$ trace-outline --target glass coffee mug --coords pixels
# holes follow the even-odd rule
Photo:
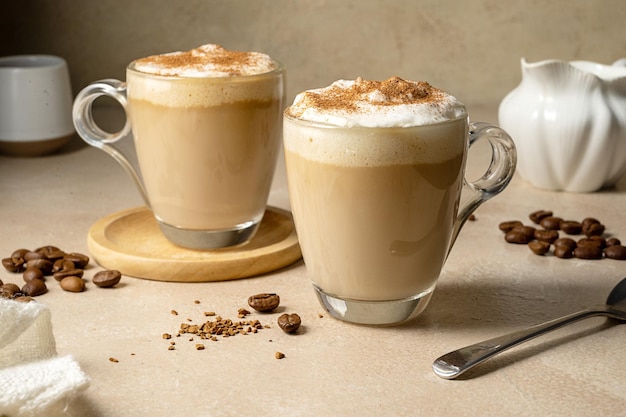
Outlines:
[[[83,89],[75,99],[73,111],[74,124],[80,137],[90,145],[105,151],[121,164],[135,182],[147,206],[151,208],[164,236],[174,244],[191,249],[214,249],[244,244],[253,237],[264,214],[280,146],[285,71],[278,63],[276,69],[262,74],[220,77],[197,76],[155,75],[137,71],[134,61],[127,68],[125,82],[109,79],[96,82]],[[94,101],[100,96],[108,96],[118,101],[126,111],[126,123],[120,131],[110,134],[99,128],[93,119],[91,109]],[[140,175],[114,143],[132,134],[136,151]]]
[[[516,153],[512,139],[499,128],[481,123],[469,123],[466,112],[461,118],[427,125],[408,127],[340,127],[319,122],[306,121],[290,115],[288,108],[284,117],[284,144],[290,201],[305,264],[320,302],[336,318],[350,322],[373,325],[385,325],[401,323],[420,314],[428,304],[447,256],[463,224],[480,204],[499,193],[508,185],[515,171]],[[492,151],[492,161],[486,173],[478,180],[471,182],[464,179],[465,163],[469,147],[479,141],[489,141]]]

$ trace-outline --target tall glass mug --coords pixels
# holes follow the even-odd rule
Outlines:
[[[119,162],[135,181],[144,200],[152,210],[165,237],[176,245],[194,249],[213,249],[244,244],[252,238],[264,214],[279,150],[282,125],[282,112],[285,95],[285,70],[280,64],[262,53],[229,51],[217,45],[205,45],[189,51],[152,56],[134,61],[126,69],[126,83],[109,79],[91,84],[79,93],[74,103],[73,118],[77,133],[88,143],[107,152]],[[126,112],[126,124],[120,132],[110,134],[100,129],[94,121],[91,110],[93,102],[102,95],[112,97],[122,105]],[[132,130],[142,181],[130,162],[113,144],[130,135]]]
[[[462,225],[478,206],[504,189],[512,178],[516,162],[516,152],[511,138],[499,128],[485,124],[469,124],[465,107],[453,97],[422,82],[411,82],[395,77],[382,82],[358,80],[352,81],[339,80],[328,87],[301,93],[284,113],[284,144],[290,199],[305,264],[320,302],[334,317],[354,323],[381,325],[401,323],[420,314],[428,304],[447,256]],[[468,148],[478,140],[488,140],[493,152],[491,165],[481,179],[471,183],[463,178]]]

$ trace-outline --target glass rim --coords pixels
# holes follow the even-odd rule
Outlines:
[[[467,124],[469,124],[469,114],[466,108],[462,116],[453,119],[443,120],[425,124],[402,126],[364,126],[360,125],[348,126],[342,126],[326,122],[313,121],[299,118],[288,113],[290,107],[287,107],[283,112],[284,119],[301,124],[319,128],[338,129],[399,129],[422,128],[441,125],[456,122],[463,121]]]
[[[286,70],[285,66],[280,62],[273,59],[271,61],[277,65],[273,70],[257,74],[225,76],[193,76],[169,75],[155,74],[138,70],[134,68],[134,65],[140,58],[131,62],[126,66],[126,70],[139,75],[149,77],[156,79],[169,80],[183,80],[187,81],[200,80],[204,81],[209,80],[221,81],[244,80],[251,80],[261,78],[270,78],[279,75],[284,74]]]

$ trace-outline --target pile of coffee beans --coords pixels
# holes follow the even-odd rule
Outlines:
[[[21,273],[25,283],[21,288],[16,284],[0,282],[0,297],[23,300],[21,297],[34,297],[44,294],[48,291],[46,283],[46,277],[51,276],[56,280],[64,291],[73,292],[82,292],[85,288],[84,270],[88,266],[90,259],[87,255],[75,252],[66,252],[55,246],[47,245],[32,250],[26,249],[17,249],[8,257],[2,259],[2,264],[8,272],[17,274]],[[96,286],[104,288],[115,286],[121,280],[121,272],[113,270],[107,270],[96,273],[91,280]]]
[[[594,260],[606,258],[618,260],[626,260],[626,248],[617,237],[605,237],[606,226],[596,218],[588,217],[579,222],[575,220],[566,220],[557,216],[550,210],[539,210],[530,214],[529,218],[535,225],[525,225],[522,221],[516,220],[506,221],[499,224],[499,228],[505,235],[506,242],[514,244],[526,244],[532,252],[538,255],[546,255],[553,249],[554,256],[561,259],[573,258]],[[571,236],[579,236],[576,240]]]

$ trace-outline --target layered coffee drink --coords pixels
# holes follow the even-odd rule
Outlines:
[[[450,95],[423,82],[414,82],[394,77],[384,81],[340,80],[327,87],[300,93],[284,114],[284,144],[291,204],[305,263],[315,287],[324,297],[324,304],[335,303],[334,309],[340,312],[346,302],[382,302],[429,297],[438,278],[449,249],[462,186],[467,142],[468,119],[464,105]],[[374,319],[368,317],[362,321],[372,323]]]
[[[284,69],[267,55],[261,53],[229,51],[217,45],[205,45],[192,50],[152,56],[134,61],[127,69],[129,112],[141,173],[152,210],[163,228],[206,232],[243,229],[257,225],[264,213],[279,149],[282,124],[282,109],[284,97]]]

